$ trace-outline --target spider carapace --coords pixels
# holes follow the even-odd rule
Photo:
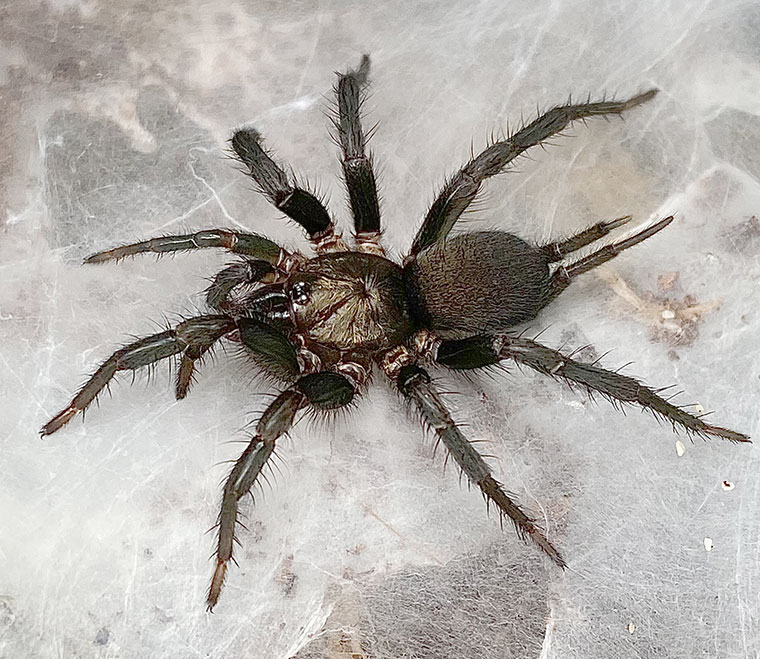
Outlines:
[[[655,97],[654,89],[621,101],[588,102],[555,107],[474,157],[446,183],[430,208],[403,263],[387,259],[381,242],[380,210],[373,167],[359,118],[370,61],[365,55],[358,69],[338,76],[335,125],[354,224],[353,248],[346,245],[321,200],[292,180],[263,147],[260,135],[253,128],[236,131],[230,144],[263,194],[282,212],[303,227],[317,256],[309,257],[285,249],[261,235],[221,229],[157,238],[96,253],[85,260],[94,264],[143,253],[165,253],[211,247],[224,248],[241,259],[217,273],[205,296],[212,313],[188,318],[171,329],[124,346],[103,362],[67,407],[42,428],[42,435],[52,434],[89,405],[119,371],[137,369],[177,355],[176,398],[185,398],[197,365],[217,341],[226,337],[241,343],[246,354],[262,371],[282,383],[281,392],[260,416],[255,433],[225,482],[217,533],[216,562],[207,602],[209,609],[217,604],[233,551],[240,499],[254,486],[272,456],[277,439],[291,428],[300,409],[331,410],[349,405],[366,386],[374,369],[379,369],[436,434],[469,480],[515,527],[521,538],[534,542],[559,566],[566,564],[545,534],[494,478],[484,459],[456,425],[424,367],[432,364],[454,369],[478,369],[511,360],[616,402],[641,406],[687,432],[746,443],[746,435],[710,424],[672,404],[635,379],[575,359],[509,330],[532,319],[578,276],[664,229],[674,218],[667,217],[625,238],[611,242],[578,259],[573,254],[630,221],[630,216],[597,223],[564,240],[536,245],[499,230],[448,235],[488,178],[499,173],[526,150],[563,131],[572,121],[623,113]]]

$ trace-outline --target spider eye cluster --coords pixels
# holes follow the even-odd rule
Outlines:
[[[311,286],[308,282],[300,281],[294,284],[291,289],[291,298],[294,304],[305,305],[309,302],[310,298]]]

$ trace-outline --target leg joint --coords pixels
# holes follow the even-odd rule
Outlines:
[[[429,384],[431,380],[427,372],[415,364],[408,364],[400,369],[397,378],[397,385],[399,389],[403,394],[407,395],[416,383]]]

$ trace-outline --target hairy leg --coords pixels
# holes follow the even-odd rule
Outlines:
[[[211,315],[192,318],[182,322],[173,329],[140,339],[118,350],[102,363],[65,409],[58,414],[41,429],[40,434],[46,436],[57,431],[79,412],[83,412],[93,401],[119,371],[139,369],[192,348],[199,357],[215,342],[229,332],[235,329],[235,320],[226,316],[215,316]],[[178,397],[182,397],[179,392],[179,379],[178,382]]]
[[[607,101],[565,105],[553,108],[506,139],[497,141],[474,158],[457,173],[444,187],[432,205],[414,241],[411,253],[416,254],[432,244],[445,238],[457,220],[475,198],[483,181],[503,171],[507,165],[530,148],[540,144],[565,129],[571,122],[597,116],[618,115],[653,98],[657,91],[653,89],[623,101]]]
[[[484,367],[509,359],[528,366],[544,374],[584,388],[590,393],[599,393],[613,402],[637,405],[670,422],[675,427],[700,436],[718,436],[733,442],[749,442],[748,435],[705,423],[700,417],[690,414],[659,396],[657,391],[646,386],[637,380],[590,364],[583,364],[559,352],[529,339],[498,335],[494,336],[482,335],[460,340],[441,341],[436,352],[436,362],[453,369],[467,369]]]
[[[341,375],[330,372],[321,372],[302,377],[290,388],[281,393],[267,408],[258,422],[255,434],[248,446],[236,463],[225,483],[221,508],[219,516],[215,567],[207,598],[207,606],[210,611],[217,604],[224,582],[229,562],[233,558],[233,554],[240,499],[248,493],[261,476],[262,470],[274,452],[276,440],[293,426],[297,411],[308,403],[318,410],[335,409],[349,404],[353,398],[354,388],[350,381]]]
[[[565,567],[565,563],[561,556],[537,525],[533,519],[526,515],[516,503],[493,477],[487,464],[471,443],[461,432],[452,419],[449,412],[431,382],[429,375],[422,369],[413,364],[402,367],[397,378],[398,387],[403,396],[412,403],[423,419],[436,433],[471,483],[479,487],[487,503],[495,504],[502,517],[506,516],[511,519],[521,539],[533,542],[561,567]]]
[[[568,287],[575,277],[609,261],[625,250],[638,244],[657,233],[669,225],[674,220],[673,215],[663,219],[626,239],[605,246],[580,260],[565,266],[560,266],[554,273],[552,277],[552,286],[551,297],[555,297]]]
[[[338,115],[335,121],[339,142],[343,153],[343,171],[353,216],[358,245],[361,246],[368,241],[379,248],[377,240],[381,227],[377,190],[371,155],[366,154],[365,149],[366,140],[360,120],[360,111],[363,100],[361,95],[362,89],[367,83],[370,61],[368,56],[364,54],[359,69],[340,75],[335,89],[338,105]]]
[[[229,561],[232,559],[237,521],[239,500],[249,492],[260,476],[263,468],[274,452],[275,440],[288,431],[293,424],[296,412],[304,404],[305,396],[297,390],[286,390],[267,408],[257,425],[256,433],[246,449],[237,461],[224,486],[223,497],[218,523],[218,533],[216,555],[216,565],[207,597],[207,606],[210,611],[216,605],[223,586]]]
[[[576,234],[567,239],[550,243],[539,247],[549,259],[550,263],[562,260],[568,254],[584,247],[607,235],[613,230],[625,224],[631,220],[632,216],[628,215],[614,220],[599,222]]]
[[[234,253],[262,260],[272,265],[277,265],[285,251],[271,240],[254,234],[244,233],[223,229],[209,229],[190,234],[165,236],[114,248],[95,253],[85,258],[84,263],[91,264],[121,259],[143,253],[152,253],[160,255],[180,251],[185,251],[213,247],[226,249]]]
[[[277,208],[303,227],[318,251],[330,251],[343,243],[335,228],[326,208],[316,196],[291,182],[283,169],[276,163],[268,152],[263,148],[261,136],[254,128],[238,130],[231,140],[231,145],[241,162],[248,167],[250,175],[258,185],[260,190],[273,204]]]

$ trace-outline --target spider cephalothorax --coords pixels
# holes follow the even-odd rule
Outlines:
[[[377,351],[404,343],[412,332],[412,327],[404,285],[402,268],[381,256],[351,252],[340,252],[317,257],[306,262],[290,277],[288,285],[292,317],[297,328],[309,341],[347,351]]]
[[[226,481],[219,519],[215,569],[208,596],[209,609],[216,605],[232,555],[240,499],[253,487],[274,451],[276,440],[291,428],[299,409],[331,410],[347,406],[363,390],[374,368],[381,370],[436,434],[472,484],[512,522],[521,538],[533,540],[558,566],[566,564],[544,533],[494,479],[485,461],[456,425],[422,364],[435,364],[454,369],[476,369],[511,360],[621,403],[636,404],[693,434],[718,436],[736,442],[750,441],[745,435],[707,423],[672,404],[636,380],[574,359],[508,330],[531,319],[578,276],[665,228],[674,218],[668,217],[634,234],[573,261],[572,253],[598,240],[630,220],[629,216],[596,224],[567,239],[543,245],[532,245],[513,235],[496,231],[463,233],[448,239],[449,231],[476,196],[484,180],[500,172],[527,149],[564,130],[573,120],[619,114],[653,98],[655,89],[622,101],[605,101],[555,107],[505,139],[497,141],[467,163],[444,187],[428,212],[403,264],[386,259],[380,240],[380,212],[371,158],[366,152],[359,111],[370,62],[365,55],[358,70],[338,76],[336,126],[354,224],[354,250],[347,248],[324,205],[311,193],[297,186],[262,147],[259,134],[250,128],[235,132],[232,147],[262,192],[279,209],[305,229],[317,254],[313,258],[287,251],[263,236],[220,229],[157,238],[93,254],[85,262],[98,263],[146,252],[158,254],[209,247],[224,248],[242,258],[216,275],[205,298],[213,313],[186,319],[174,328],[123,346],[102,364],[66,408],[43,427],[41,434],[51,435],[90,404],[118,371],[135,369],[178,355],[176,398],[185,398],[197,363],[224,336],[242,342],[247,356],[263,371],[282,383],[282,390],[257,421],[256,432]]]

